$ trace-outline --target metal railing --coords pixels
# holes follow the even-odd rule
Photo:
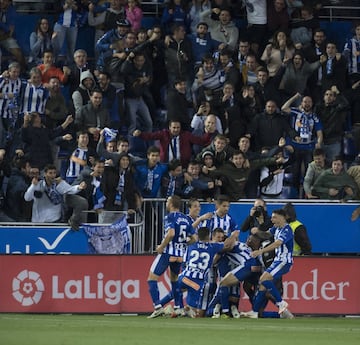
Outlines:
[[[336,20],[359,20],[360,18],[360,2],[355,6],[325,6],[322,8],[320,12],[319,19],[324,19],[330,21],[330,22]]]
[[[40,13],[54,13],[56,10],[56,5],[59,0],[13,0],[13,3],[18,13],[27,13],[31,14]],[[141,6],[143,10],[143,14],[146,16],[151,16],[158,17],[161,13],[162,7],[164,6],[163,3],[156,0],[151,1],[142,1]]]
[[[31,14],[36,13],[49,13],[47,14],[55,13],[57,1],[60,1],[58,0],[13,0],[13,3],[17,12],[20,13],[27,13]]]

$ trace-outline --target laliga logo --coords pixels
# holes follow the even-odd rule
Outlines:
[[[44,291],[44,285],[41,279],[39,274],[32,271],[24,270],[18,274],[16,278],[14,278],[12,283],[13,297],[23,306],[30,306],[39,302],[41,298]]]

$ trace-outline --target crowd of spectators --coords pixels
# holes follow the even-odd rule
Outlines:
[[[12,32],[22,30],[10,0],[1,0],[0,48],[12,55],[12,61],[2,69],[0,79],[0,166],[2,190],[5,195],[1,220],[45,222],[68,221],[75,230],[88,218],[83,211],[136,211],[143,198],[167,197],[175,194],[185,198],[213,199],[219,194],[228,194],[232,200],[258,197],[275,198],[283,197],[284,186],[289,183],[296,198],[313,198],[347,200],[360,198],[357,176],[360,156],[359,86],[360,82],[360,24],[354,23],[354,34],[342,48],[328,38],[317,17],[322,1],[250,0],[242,1],[214,0],[191,1],[173,0],[165,2],[160,23],[148,29],[142,28],[142,5],[138,0],[82,1],[68,0],[60,1],[59,16],[52,25],[46,17],[40,19],[30,37],[30,56],[25,58]],[[85,25],[94,26],[95,55],[93,60],[84,49],[75,49],[78,31]],[[241,29],[232,16],[241,13],[246,16],[248,26]],[[344,143],[352,140],[354,152],[344,157]],[[346,170],[350,165],[354,166],[348,175]]]

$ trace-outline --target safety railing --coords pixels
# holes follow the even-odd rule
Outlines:
[[[360,18],[360,1],[354,1],[354,2],[353,6],[344,6],[340,5],[334,6],[324,6],[321,10],[319,15],[319,19],[324,20],[332,21],[339,20],[343,21],[352,20],[359,20]]]
[[[267,209],[270,216],[274,209],[282,208],[288,202],[292,202],[296,209],[298,219],[306,226],[313,248],[312,252],[316,254],[340,254],[347,255],[360,254],[360,221],[351,221],[352,213],[358,206],[358,202],[349,202],[345,203],[337,201],[321,200],[275,199],[267,199]],[[0,253],[5,254],[57,253],[62,254],[84,254],[89,253],[87,238],[82,229],[78,232],[71,231],[68,225],[64,223],[7,223],[0,223]],[[141,208],[127,221],[131,231],[131,245],[133,254],[152,254],[156,252],[157,245],[161,243],[164,234],[163,221],[167,211],[165,199],[144,199]],[[229,213],[233,217],[236,224],[240,227],[248,215],[253,205],[254,200],[241,200],[236,202],[232,202]],[[201,202],[201,214],[215,211],[214,203]],[[240,237],[242,241],[246,240],[249,232],[241,232]],[[115,215],[110,211],[104,211],[103,215]],[[346,237],[341,233],[340,229],[346,229]],[[184,202],[182,211],[186,213],[186,202]],[[94,225],[105,224],[101,222],[97,224],[95,220]]]

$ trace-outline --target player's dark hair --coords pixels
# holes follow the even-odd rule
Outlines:
[[[160,153],[160,149],[156,146],[150,146],[147,150],[147,155],[151,154],[152,153]]]
[[[285,219],[286,217],[286,213],[284,209],[275,209],[277,210],[273,210],[272,213],[280,215],[284,217]]]
[[[205,240],[209,239],[210,233],[210,231],[208,227],[202,227],[198,229],[198,236],[199,240]]]
[[[224,202],[230,202],[230,198],[227,195],[221,194],[216,198],[216,202],[219,204],[223,203]]]
[[[224,229],[223,229],[219,227],[215,228],[212,232],[213,236],[215,235],[213,234],[221,233],[225,235],[225,233]]]
[[[320,156],[325,156],[326,154],[324,150],[325,149],[320,148],[316,148],[315,150],[314,148],[313,155],[314,156],[318,156],[322,155]]]
[[[175,159],[171,160],[168,164],[168,170],[170,171],[174,171],[177,167],[182,166],[181,161],[178,159]]]
[[[190,198],[187,202],[187,207],[190,208],[192,207],[195,202],[198,202],[198,199],[196,198],[192,198],[194,197]]]

